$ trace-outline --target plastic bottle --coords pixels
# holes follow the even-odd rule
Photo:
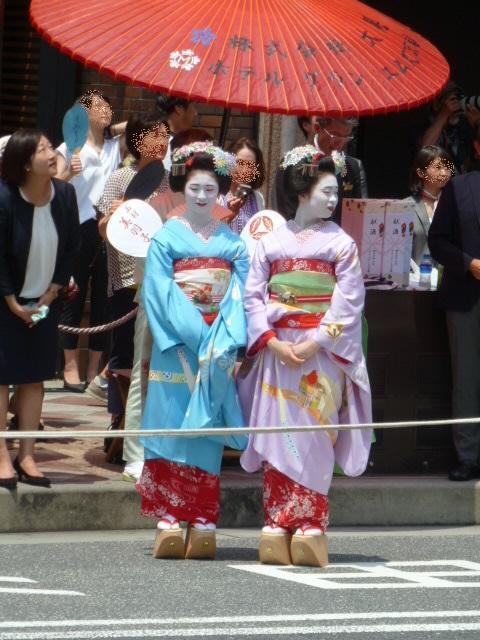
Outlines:
[[[424,254],[421,261],[420,266],[420,270],[419,285],[421,288],[430,289],[431,287],[432,264],[432,260],[430,254]]]

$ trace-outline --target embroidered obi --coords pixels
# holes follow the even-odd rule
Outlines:
[[[285,313],[306,312],[312,314],[324,314],[329,308],[336,281],[334,263],[316,259],[287,259],[272,261],[270,268],[270,277],[268,288],[271,301],[285,305]]]
[[[202,314],[207,324],[212,324],[218,314],[220,304],[229,286],[231,277],[231,262],[218,258],[198,258],[182,258],[173,262],[174,280],[193,304]]]

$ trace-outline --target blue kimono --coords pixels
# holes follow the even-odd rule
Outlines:
[[[146,402],[142,422],[142,429],[187,429],[243,426],[244,422],[237,395],[234,373],[237,349],[246,344],[246,321],[243,306],[244,286],[249,267],[249,258],[243,241],[222,223],[206,243],[181,222],[174,218],[166,223],[153,239],[147,256],[142,295],[153,343]],[[231,263],[231,278],[224,296],[218,306],[218,314],[211,327],[206,323],[200,311],[175,281],[174,261],[186,258],[219,258]],[[247,439],[243,436],[223,438],[219,436],[196,438],[142,438],[146,459],[162,458],[174,462],[196,467],[212,474],[219,475],[224,445],[239,449],[245,449]]]

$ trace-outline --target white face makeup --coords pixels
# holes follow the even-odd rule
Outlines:
[[[187,210],[186,215],[192,219],[200,223],[209,220],[217,199],[219,191],[218,183],[210,173],[203,171],[195,171],[189,177],[186,184],[184,193]]]
[[[319,180],[309,195],[300,196],[300,203],[297,212],[297,217],[301,217],[301,222],[303,227],[313,224],[320,219],[327,219],[331,217],[338,203],[338,183],[336,177],[330,174],[325,174]]]

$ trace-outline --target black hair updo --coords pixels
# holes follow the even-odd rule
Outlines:
[[[329,156],[324,156],[316,163],[318,167],[318,172],[313,175],[309,175],[308,168],[310,166],[301,162],[295,165],[291,165],[286,168],[284,172],[284,188],[286,192],[297,200],[297,207],[299,200],[299,196],[309,194],[313,188],[324,174],[331,174],[336,176],[335,165],[333,159]]]
[[[219,185],[219,193],[225,196],[228,192],[231,184],[231,177],[218,174],[215,170],[214,159],[210,153],[198,152],[189,157],[186,161],[185,171],[185,175],[173,175],[173,171],[169,176],[169,180],[170,188],[175,192],[184,192],[187,181],[190,175],[196,171],[202,171],[211,173]],[[174,163],[171,168],[174,169],[175,165]]]

